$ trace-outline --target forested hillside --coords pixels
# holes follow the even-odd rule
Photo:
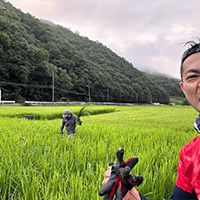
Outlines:
[[[179,86],[180,81],[179,79],[171,78],[166,75],[163,74],[163,75],[150,74],[146,73],[146,76],[152,81],[161,87],[165,90],[169,92],[170,97],[184,97],[184,95],[181,89],[180,88],[180,84]]]
[[[130,63],[99,42],[90,40],[86,37],[82,37],[78,33],[74,33],[68,29],[43,20],[39,20],[28,13],[26,14],[3,0],[0,0],[0,88],[2,91],[2,100],[14,100],[21,103],[25,100],[48,101],[52,101],[52,86],[54,89],[54,100],[59,101],[65,99],[72,101],[91,101],[98,102],[107,101],[112,102],[143,103],[159,102],[160,103],[169,103],[170,96],[183,96],[179,86],[179,80],[167,78],[163,79],[161,76],[152,76],[138,70]]]

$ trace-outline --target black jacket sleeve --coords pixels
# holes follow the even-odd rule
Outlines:
[[[170,200],[198,200],[196,193],[193,191],[193,193],[189,193],[183,190],[177,186],[174,187],[176,188],[174,188],[172,196],[171,195]],[[143,195],[139,193],[141,200],[149,200],[143,196]]]
[[[62,132],[64,127],[65,123],[64,119],[62,119],[62,123],[60,128],[60,132]]]
[[[141,200],[149,200],[143,196],[143,195],[139,193]]]
[[[175,186],[173,193],[170,199],[171,200],[196,200],[198,199],[196,194],[193,190],[193,193],[189,193],[183,190],[177,186]]]

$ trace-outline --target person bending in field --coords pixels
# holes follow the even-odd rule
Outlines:
[[[62,124],[60,128],[60,134],[63,134],[63,131],[64,125],[69,139],[70,135],[75,136],[76,134],[76,123],[79,122],[79,125],[82,125],[82,122],[79,117],[78,117],[67,109],[63,111],[63,115]]]
[[[188,199],[191,200],[196,199],[200,200],[200,136],[197,136],[196,138],[184,145],[179,155],[178,172],[176,183],[173,193],[170,198],[172,200],[184,200]],[[200,44],[193,41],[191,42],[185,43],[191,45],[183,54],[181,62],[181,66],[180,70],[181,74],[181,81],[180,86],[183,92],[189,103],[193,106],[196,111],[200,112]],[[133,188],[128,191],[124,197],[124,200],[148,200],[141,194],[133,187]],[[200,133],[200,114],[196,119],[194,125],[195,130]],[[105,174],[103,183],[104,187],[109,181],[110,173],[109,169]]]

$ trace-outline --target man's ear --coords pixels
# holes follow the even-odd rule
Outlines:
[[[184,82],[180,82],[180,85],[181,89],[183,92],[184,94],[183,83]]]

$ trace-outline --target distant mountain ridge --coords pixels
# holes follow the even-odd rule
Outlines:
[[[156,102],[168,104],[172,95],[184,97],[179,86],[179,80],[177,79],[147,74],[137,69],[130,63],[125,58],[121,57],[98,41],[93,41],[86,37],[80,36],[78,32],[74,33],[68,29],[45,20],[37,19],[28,13],[26,14],[12,6],[9,2],[7,4],[4,0],[0,0],[0,79],[2,94],[2,99],[11,99],[19,102],[26,100],[51,101],[52,97],[52,86],[54,89],[54,101],[64,100],[62,99],[73,101],[115,102],[122,103],[147,103]]]

